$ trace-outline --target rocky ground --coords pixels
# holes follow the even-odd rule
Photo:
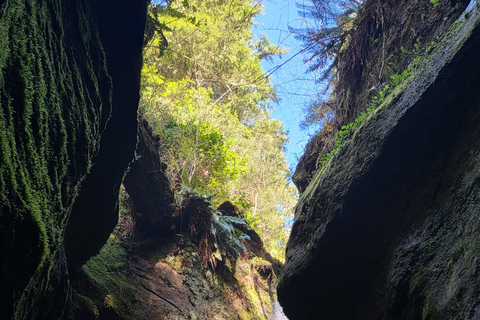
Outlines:
[[[84,266],[74,284],[74,313],[78,319],[164,319],[169,320],[192,319],[271,319],[274,311],[277,264],[268,261],[268,255],[263,250],[258,251],[258,243],[251,239],[245,242],[246,251],[235,260],[217,260],[215,265],[203,265],[198,244],[186,234],[178,234],[166,239],[151,239],[136,241],[128,237],[130,222],[124,220],[116,229],[103,249]],[[274,312],[279,313],[278,304]],[[286,319],[276,316],[275,319]]]

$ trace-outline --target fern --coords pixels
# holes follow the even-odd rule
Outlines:
[[[215,240],[215,246],[224,257],[235,260],[242,252],[246,252],[247,250],[245,246],[242,242],[244,240],[248,240],[251,238],[239,229],[235,227],[235,225],[248,226],[247,222],[243,218],[222,215],[221,211],[215,211],[212,216],[211,223],[211,232]]]
[[[190,187],[185,185],[181,185],[180,187],[180,191],[178,193],[181,199],[182,198],[199,198],[203,199],[211,205],[212,202],[214,197],[212,194],[207,194],[205,195],[201,193],[198,189]]]
[[[248,251],[243,242],[251,238],[241,230],[242,227],[249,228],[248,224],[245,219],[234,216],[223,215],[221,211],[213,210],[212,197],[202,195],[195,189],[182,185],[178,193],[180,204],[187,199],[196,199],[201,201],[196,203],[196,210],[198,213],[190,219],[192,235],[198,239],[199,245],[199,254],[204,265],[209,265],[214,269],[216,265],[216,258],[219,260],[227,259],[234,263],[241,253]],[[214,252],[220,253],[216,256]]]

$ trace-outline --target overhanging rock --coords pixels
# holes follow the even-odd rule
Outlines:
[[[480,32],[478,6],[474,6],[459,19],[431,53],[425,56],[413,74],[391,94],[379,108],[370,114],[312,181],[302,196],[296,209],[295,221],[287,248],[286,264],[278,286],[278,296],[286,314],[291,320],[298,319],[472,319],[480,302],[478,269],[480,265],[480,208],[479,204],[480,174],[480,59]]]

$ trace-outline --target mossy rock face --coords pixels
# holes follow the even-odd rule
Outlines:
[[[323,166],[324,159],[334,146],[338,131],[352,122],[370,107],[372,100],[376,97],[381,99],[385,84],[393,85],[391,77],[397,76],[406,70],[415,58],[427,50],[431,50],[436,41],[461,14],[471,0],[445,1],[437,1],[438,5],[433,5],[429,0],[409,0],[407,1],[364,1],[363,9],[359,12],[354,33],[350,35],[344,52],[339,55],[338,81],[334,88],[334,93],[328,101],[323,101],[335,112],[335,117],[324,126],[320,132],[309,141],[293,175],[292,179],[301,194],[313,178],[318,168]]]
[[[116,6],[112,1],[96,1],[93,9],[88,1],[26,1],[0,1],[0,249],[0,314],[7,319],[60,319],[65,311],[68,289],[68,273],[63,240],[70,213],[76,202],[82,182],[91,180],[94,162],[103,163],[110,161],[110,172],[102,172],[103,177],[116,177],[107,179],[97,187],[114,190],[116,186],[111,181],[120,181],[133,153],[136,137],[136,110],[138,99],[138,80],[142,35],[127,36],[121,41],[134,41],[128,57],[120,61],[114,61],[112,51],[127,45],[123,42],[115,47],[121,34],[107,41],[108,28],[96,28],[103,5]],[[113,160],[102,156],[108,144],[107,136],[120,132],[114,121],[119,109],[124,111],[126,118],[133,113],[132,120],[128,121],[124,133],[119,134],[117,144],[132,141],[119,151],[123,156]],[[117,103],[123,99],[117,92],[122,89],[135,95],[127,102]],[[118,80],[122,75],[129,76],[130,90],[125,90]],[[104,229],[111,227],[99,217],[90,227],[100,226]],[[85,227],[75,236],[81,239],[88,234],[89,227]],[[108,203],[110,213],[115,211],[115,201]],[[80,247],[71,251],[73,256]],[[97,238],[97,247],[102,245]],[[118,81],[119,89],[115,89]]]
[[[409,78],[401,85],[344,140],[334,156],[319,170],[299,201],[291,236],[287,248],[286,263],[278,285],[279,300],[290,319],[437,319],[471,318],[478,316],[479,295],[478,260],[480,249],[478,236],[480,208],[477,201],[480,188],[478,180],[480,145],[479,109],[480,63],[477,58],[480,47],[480,18],[477,4],[446,32],[433,50],[424,56]]]
[[[81,277],[74,286],[73,300],[75,317],[81,319],[160,319],[171,320],[196,319],[200,320],[215,319],[242,319],[246,320],[261,319],[271,319],[275,297],[275,283],[276,279],[271,263],[260,258],[251,259],[246,256],[238,259],[235,264],[214,270],[202,264],[198,252],[198,246],[186,236],[177,236],[161,242],[154,240],[139,246],[113,235],[97,256],[91,258],[82,269]],[[268,276],[263,272],[270,270]],[[125,252],[124,246],[130,247]]]

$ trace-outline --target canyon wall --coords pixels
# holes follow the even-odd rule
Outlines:
[[[479,140],[480,102],[480,65],[478,59],[480,48],[479,6],[473,0],[463,14],[409,68],[409,76],[391,91],[385,99],[349,132],[332,155],[315,174],[303,193],[297,207],[291,236],[287,248],[286,264],[278,286],[279,300],[289,319],[478,319],[480,315],[479,277],[480,265],[480,205],[480,145]]]
[[[136,113],[138,102],[142,43],[147,1],[80,1],[29,1],[9,0],[0,2],[0,279],[0,314],[6,319],[56,319],[68,316],[69,286],[70,280],[68,265],[73,270],[97,251],[106,240],[116,222],[118,209],[118,190],[125,171],[134,154],[137,134]]]

